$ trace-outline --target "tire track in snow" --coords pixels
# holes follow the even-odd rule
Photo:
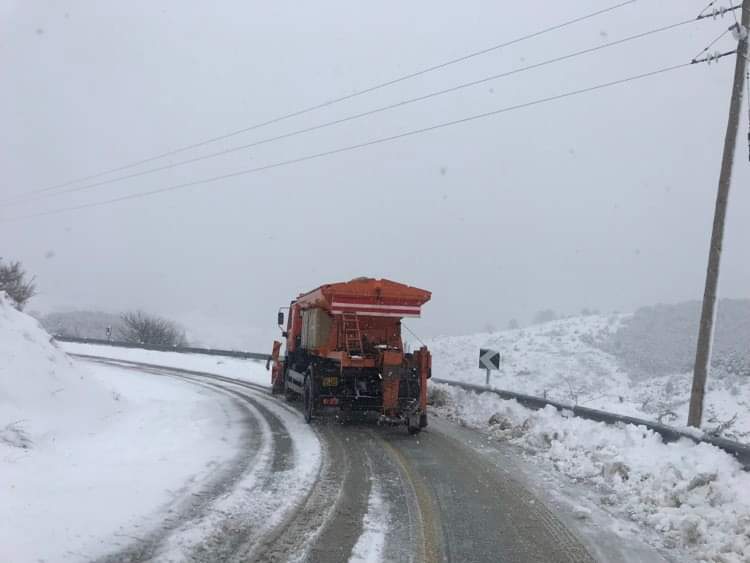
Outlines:
[[[356,543],[352,549],[349,563],[377,563],[383,560],[383,556],[386,537],[389,528],[390,512],[383,496],[382,485],[379,479],[374,477],[372,469],[372,460],[368,459],[368,463],[371,483],[367,505],[367,509],[362,522],[362,531]]]
[[[277,447],[268,472],[258,485],[243,492],[246,506],[234,523],[240,527],[224,526],[209,549],[196,552],[191,560],[198,561],[214,560],[230,562],[272,560],[262,552],[264,547],[286,531],[288,519],[299,513],[319,479],[321,463],[320,446],[314,433],[301,419],[295,411],[295,419],[288,419],[288,412],[269,401],[257,396],[255,392],[243,390],[234,390],[237,395],[246,397],[261,411],[268,422]],[[299,436],[308,437],[310,445],[306,448],[299,446]],[[294,545],[295,551],[299,549],[299,538]]]
[[[100,563],[119,563],[156,560],[161,561],[237,561],[258,560],[253,553],[266,535],[273,535],[290,513],[296,513],[305,489],[311,489],[318,476],[320,454],[315,434],[301,419],[297,411],[290,408],[280,408],[274,401],[264,400],[265,390],[257,390],[255,386],[234,380],[227,382],[205,375],[160,366],[137,364],[133,362],[111,361],[87,357],[86,360],[157,375],[173,377],[223,393],[242,403],[252,423],[252,428],[248,433],[255,439],[243,443],[238,463],[232,462],[234,476],[231,482],[224,481],[222,486],[203,491],[198,495],[199,501],[193,502],[164,525],[139,541],[101,559]],[[313,446],[299,449],[286,425],[296,426],[295,435],[307,435]],[[297,470],[303,462],[308,470]]]
[[[120,550],[94,560],[98,563],[128,563],[153,559],[167,537],[174,532],[187,521],[191,520],[208,509],[213,499],[232,489],[235,485],[258,461],[258,452],[262,450],[263,436],[260,419],[256,414],[249,410],[237,399],[232,396],[231,400],[243,414],[241,422],[245,429],[241,436],[239,453],[227,463],[225,468],[217,470],[216,475],[203,485],[199,492],[180,498],[163,509],[167,515],[159,527]],[[225,391],[213,388],[212,391],[226,395]],[[194,384],[209,388],[206,384],[194,381]],[[137,369],[129,366],[115,366],[124,369]]]
[[[283,442],[292,443],[290,432],[271,411],[279,415],[292,415],[293,419],[284,418],[286,424],[292,424],[295,436],[316,433],[325,451],[319,469],[307,491],[299,494],[299,502],[289,505],[285,511],[272,505],[279,504],[280,490],[289,484],[283,473],[290,470],[277,455],[274,468],[262,486],[256,483],[247,493],[253,493],[247,503],[264,507],[263,512],[277,517],[263,520],[266,525],[259,529],[254,516],[246,513],[239,524],[226,510],[218,513],[224,515],[223,526],[201,542],[193,541],[192,553],[186,554],[191,522],[185,523],[181,540],[168,536],[158,554],[166,560],[216,561],[260,561],[279,562],[293,560],[315,562],[348,561],[360,537],[369,507],[370,487],[373,478],[372,459],[382,458],[382,447],[369,425],[364,427],[351,426],[344,428],[337,422],[320,420],[312,427],[302,421],[299,409],[271,397],[265,387],[219,375],[119,360],[97,360],[108,364],[125,366],[157,375],[177,377],[215,387],[250,402],[261,414],[260,420],[271,423],[273,436]],[[397,470],[387,460],[379,459],[377,470],[400,489],[401,481]],[[403,555],[410,549],[406,544],[395,542],[402,547],[395,551]],[[406,556],[398,560],[411,561],[414,557]],[[407,521],[403,529],[413,531]]]
[[[183,526],[165,539],[159,554],[168,560],[189,561],[229,561],[234,554],[243,551],[241,547],[263,532],[264,528],[270,525],[274,518],[263,518],[275,513],[280,507],[268,497],[277,491],[277,474],[289,470],[291,466],[291,441],[283,433],[283,423],[250,396],[210,383],[205,384],[221,389],[245,400],[249,408],[257,413],[264,438],[263,445],[255,455],[259,460],[235,485],[233,489],[214,499],[210,507],[196,518],[185,522]]]

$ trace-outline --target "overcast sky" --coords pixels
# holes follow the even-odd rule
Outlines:
[[[10,219],[265,165],[427,126],[689,61],[734,20],[727,18],[703,22],[348,123],[198,163],[95,188],[14,205],[0,205],[0,257],[21,260],[37,278],[40,293],[29,308],[44,311],[91,307],[111,311],[139,308],[180,319],[205,341],[269,348],[277,309],[302,290],[362,275],[390,278],[434,291],[415,329],[422,335],[469,333],[506,325],[514,316],[525,324],[541,307],[572,314],[584,307],[627,312],[643,305],[700,298],[702,293],[715,194],[734,62],[729,58],[622,85],[333,156],[115,204],[16,221]],[[3,200],[154,155],[353,92],[616,3],[602,1],[542,2],[354,2],[0,1],[0,196]],[[172,157],[171,162],[289,132],[694,17],[707,0],[641,0],[616,11],[321,110]],[[750,185],[746,108],[742,118],[721,275],[721,296],[750,297]],[[732,50],[735,42],[727,35],[714,48]]]

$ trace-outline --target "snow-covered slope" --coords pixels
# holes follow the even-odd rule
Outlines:
[[[662,304],[638,309],[613,336],[605,342],[604,348],[617,356],[634,374],[653,375],[664,375],[691,371],[693,367],[701,312],[701,302],[692,301],[666,305]],[[734,373],[750,377],[750,300],[734,299],[722,299],[718,301],[711,361],[713,370],[719,373]]]
[[[35,319],[16,310],[4,295],[0,293],[0,453],[4,448],[41,446],[45,442],[55,441],[64,433],[74,433],[82,431],[92,418],[104,415],[115,408],[116,402],[112,392],[105,388],[87,372],[76,368],[66,354],[50,341],[50,336],[43,330]]]
[[[89,366],[72,360],[54,344],[34,319],[15,310],[4,297],[0,299],[0,562],[52,561],[68,562],[89,561],[117,548],[147,528],[156,528],[183,498],[199,493],[220,469],[237,458],[245,414],[233,399],[208,388],[190,385],[180,381],[107,366]]]
[[[629,315],[593,315],[559,320],[522,329],[455,337],[440,337],[427,342],[433,354],[433,373],[436,377],[474,383],[484,383],[486,373],[478,368],[479,347],[497,349],[502,355],[500,371],[492,372],[490,383],[495,387],[600,409],[678,425],[685,424],[691,383],[691,373],[685,372],[644,374],[642,369],[630,371],[631,362],[627,362],[613,353],[611,344],[622,327],[628,327]],[[722,433],[726,437],[745,441],[750,440],[750,377],[713,369],[708,381],[704,412],[704,429],[710,431],[738,416]],[[675,333],[671,337],[679,338],[681,334]]]

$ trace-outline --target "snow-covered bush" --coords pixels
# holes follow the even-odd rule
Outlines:
[[[5,293],[16,308],[20,310],[24,308],[25,304],[36,294],[36,288],[33,277],[29,278],[19,261],[4,263],[0,257],[0,293]]]

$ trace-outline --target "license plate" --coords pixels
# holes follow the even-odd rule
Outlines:
[[[334,387],[338,385],[338,378],[336,377],[323,377],[322,380],[322,386],[327,387]]]

